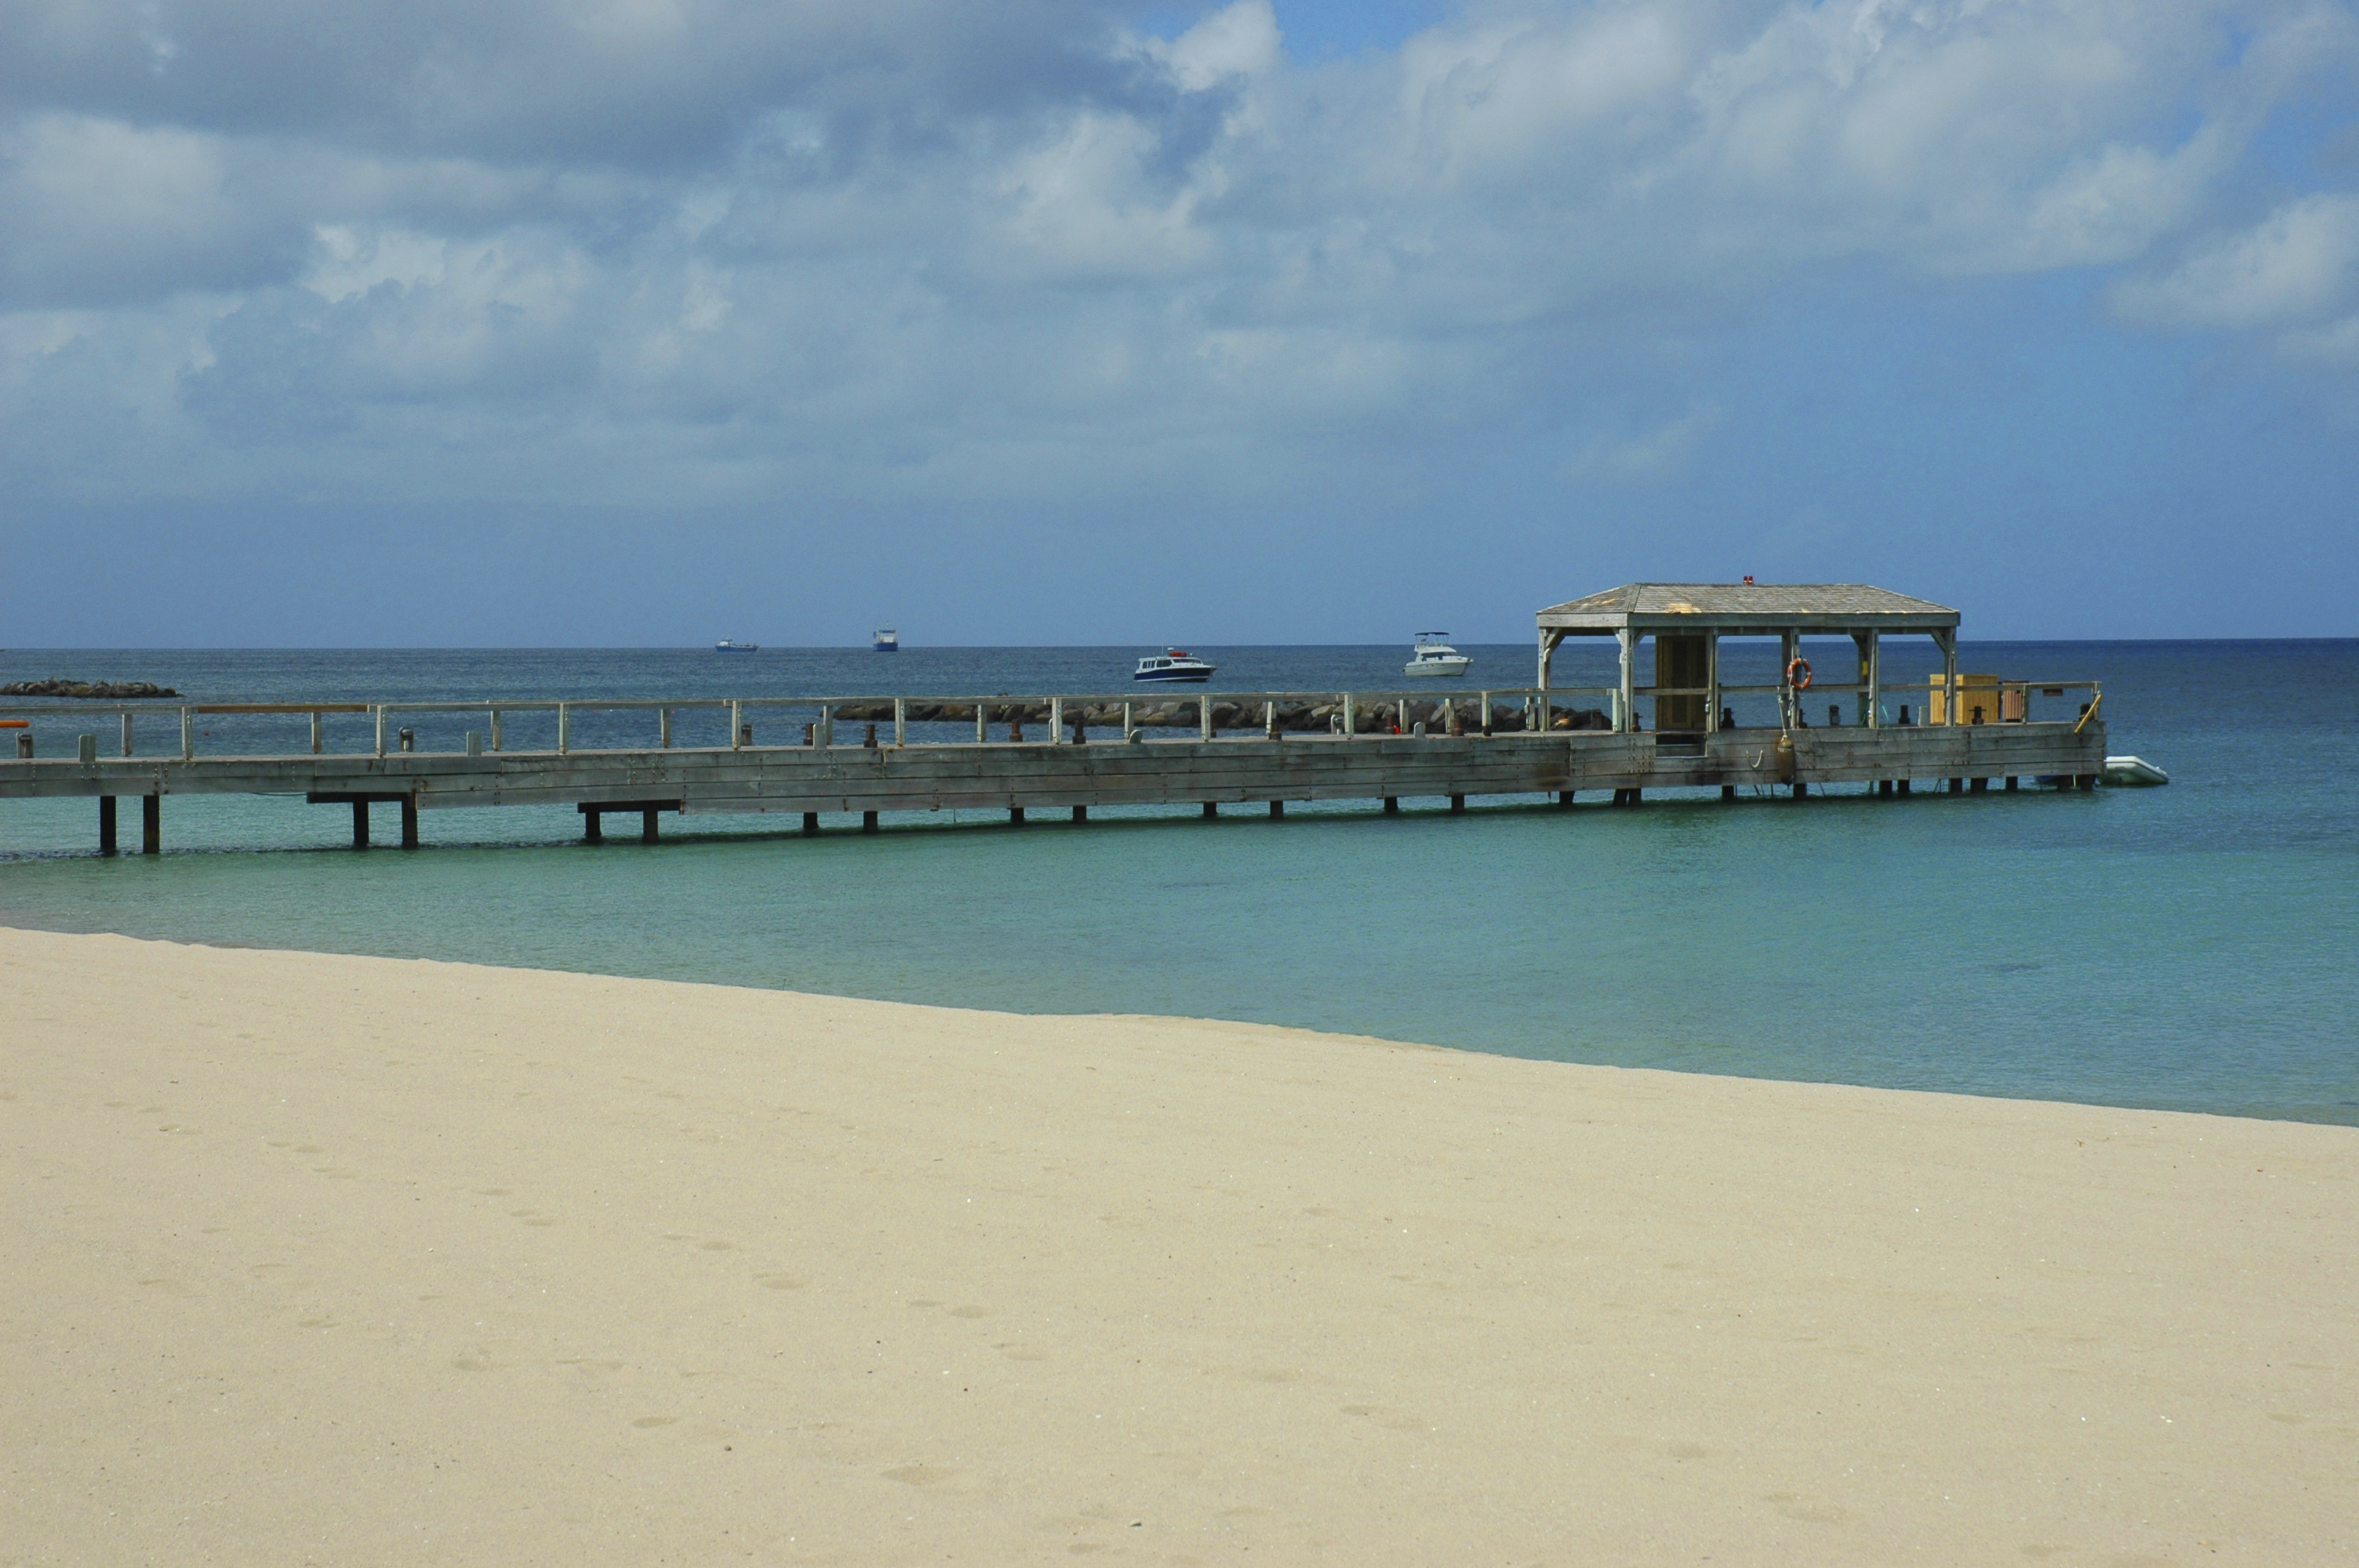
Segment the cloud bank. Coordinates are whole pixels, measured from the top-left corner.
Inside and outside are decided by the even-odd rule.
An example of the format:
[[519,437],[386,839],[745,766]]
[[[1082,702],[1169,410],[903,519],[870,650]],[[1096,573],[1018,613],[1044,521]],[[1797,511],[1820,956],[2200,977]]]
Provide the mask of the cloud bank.
[[1147,491],[1206,496],[1286,492],[1346,473],[1414,485],[1423,454],[1526,442],[1565,483],[1629,488],[1677,470],[1745,417],[1677,362],[1728,323],[1858,277],[1933,291],[2091,279],[2109,331],[2201,339],[2343,397],[2359,358],[2359,193],[2283,152],[2288,130],[2347,109],[2359,33],[2348,6],[2305,0],[1600,0],[1479,2],[1397,48],[1299,61],[1267,0],[1240,0],[1156,37],[1134,9],[1068,0],[819,0],[787,7],[696,0],[441,4],[425,0],[18,0],[0,16],[0,476],[21,504],[274,495],[419,502],[756,504],[774,497],[1092,505]]

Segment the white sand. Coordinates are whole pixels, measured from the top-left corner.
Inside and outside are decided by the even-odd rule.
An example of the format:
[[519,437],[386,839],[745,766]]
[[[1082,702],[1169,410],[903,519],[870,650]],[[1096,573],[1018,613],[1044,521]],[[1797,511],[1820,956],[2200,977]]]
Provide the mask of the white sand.
[[2359,1552],[2359,1346],[2354,1130],[1536,1064],[1261,1027],[1132,1018],[1035,1019],[664,983],[0,931],[0,1107],[8,1189],[0,1319],[0,1563],[1029,1562],[1104,1552],[1147,1562],[2316,1563]]

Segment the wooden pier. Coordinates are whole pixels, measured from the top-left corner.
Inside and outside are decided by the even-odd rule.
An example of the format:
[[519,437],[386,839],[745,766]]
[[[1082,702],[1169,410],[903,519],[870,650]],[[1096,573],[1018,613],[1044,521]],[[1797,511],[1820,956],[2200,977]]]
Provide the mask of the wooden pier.
[[[1288,802],[1431,800],[1462,810],[1468,798],[1525,796],[1568,806],[1585,794],[1627,806],[1658,791],[1781,792],[1796,800],[1844,786],[1895,798],[1930,783],[1957,793],[2048,782],[2087,790],[2104,773],[2106,741],[2096,684],[1959,676],[1954,661],[1956,611],[1868,589],[1752,589],[1734,609],[1712,596],[1731,585],[1641,585],[1540,612],[1542,685],[1508,690],[1184,694],[407,703],[54,705],[0,709],[52,731],[103,713],[121,721],[121,755],[100,756],[97,735],[77,734],[72,756],[41,757],[26,728],[13,756],[0,752],[0,798],[95,797],[101,849],[116,849],[115,801],[140,797],[142,850],[160,850],[165,797],[212,794],[278,795],[350,809],[355,845],[369,844],[372,806],[395,806],[405,846],[418,844],[419,811],[463,807],[571,805],[594,841],[609,814],[638,815],[641,838],[655,839],[662,813],[777,813],[815,832],[824,816],[856,816],[873,832],[883,816],[974,809],[1027,816],[1142,806],[1258,806],[1279,816]],[[246,755],[200,755],[201,724],[212,714],[308,724],[308,750]],[[1565,635],[1616,634],[1622,652],[1621,681],[1609,687],[1549,686],[1549,657]],[[1930,687],[1882,687],[1876,638],[1894,629],[1931,633],[1948,656]],[[1719,683],[1719,636],[1780,635],[1788,678],[1769,687]],[[1792,652],[1801,631],[1850,633],[1861,651],[1857,680],[1814,686]],[[653,720],[647,746],[584,750],[571,744],[576,715],[633,712]],[[503,719],[554,712],[556,745],[523,751],[504,745]],[[457,751],[418,751],[405,718],[473,722]],[[1804,693],[1856,695],[1856,723],[1807,724]],[[326,748],[325,719],[365,714],[374,743],[359,752]],[[725,745],[675,746],[678,718],[724,718]],[[136,724],[177,724],[178,755],[132,755]],[[1775,696],[1777,723],[1740,728],[1723,697]],[[912,739],[913,710],[939,732],[944,714],[972,720],[973,738]],[[1179,739],[1156,735],[1138,717],[1154,703],[1168,728],[1175,699],[1194,719]],[[772,733],[809,713],[800,744],[752,744],[756,718]],[[1883,700],[1897,691],[1933,722],[1886,723]],[[1658,638],[1657,681],[1638,683],[1634,652],[1646,636]],[[1032,725],[1033,738],[993,738],[993,725]],[[1260,721],[1240,731],[1215,727],[1246,715]],[[2086,693],[2075,709],[2034,710]]]

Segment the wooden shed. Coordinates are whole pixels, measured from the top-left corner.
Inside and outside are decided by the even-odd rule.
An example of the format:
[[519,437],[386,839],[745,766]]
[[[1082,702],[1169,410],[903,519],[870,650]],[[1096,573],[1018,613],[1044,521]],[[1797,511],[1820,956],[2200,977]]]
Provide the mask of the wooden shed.
[[[1857,584],[1759,584],[1746,583],[1633,583],[1538,611],[1538,686],[1549,688],[1553,655],[1565,637],[1613,635],[1619,644],[1619,687],[1614,700],[1614,729],[1630,731],[1639,696],[1656,699],[1658,730],[1675,733],[1713,730],[1723,695],[1744,692],[1777,693],[1783,725],[1796,721],[1796,692],[1783,681],[1773,687],[1723,687],[1719,677],[1719,642],[1726,637],[1775,637],[1780,639],[1780,669],[1789,666],[1803,635],[1849,635],[1859,652],[1856,682],[1814,681],[1814,691],[1859,694],[1862,723],[1880,728],[1880,638],[1893,633],[1930,636],[1943,657],[1942,689],[1955,688],[1956,632],[1961,617],[1957,610],[1875,587]],[[1636,681],[1637,643],[1649,636],[1656,640],[1655,683],[1642,687]],[[1956,722],[1956,704],[1948,704],[1938,722]]]

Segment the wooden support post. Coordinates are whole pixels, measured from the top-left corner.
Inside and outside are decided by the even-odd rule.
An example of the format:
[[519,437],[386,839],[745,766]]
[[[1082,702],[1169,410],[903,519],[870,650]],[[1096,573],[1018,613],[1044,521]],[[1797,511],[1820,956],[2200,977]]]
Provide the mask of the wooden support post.
[[134,756],[134,715],[126,710],[121,716],[121,755],[126,758]]
[[364,799],[356,798],[351,801],[353,842],[354,849],[365,850],[370,847],[370,803]]
[[1707,733],[1716,732],[1721,729],[1720,713],[1722,708],[1718,647],[1719,637],[1716,633],[1705,637],[1705,670],[1707,689],[1703,728]]
[[1071,820],[1077,824],[1085,823],[1088,819],[1088,807],[1084,805],[1076,805],[1071,807]]
[[1273,799],[1268,804],[1268,815],[1273,818],[1282,818],[1285,813],[1285,802],[1280,799]]
[[2019,781],[2018,777],[2010,775],[2005,778],[2004,789],[2007,792],[2017,792]]
[[1952,777],[1947,780],[1947,792],[1953,795],[1962,793],[1964,782],[1962,778]]
[[1212,704],[1209,694],[1199,697],[1200,739],[1210,741],[1215,734],[1212,714]]
[[142,854],[154,855],[161,853],[160,795],[150,794],[142,796]]
[[1575,802],[1575,791],[1569,788],[1556,792],[1555,804],[1560,808],[1571,806]]
[[1274,700],[1265,701],[1265,725],[1266,740],[1277,741],[1281,737],[1277,725],[1276,706]]
[[386,714],[383,705],[377,705],[375,709],[375,755],[382,757],[386,754]]
[[419,809],[415,795],[406,795],[400,799],[401,839],[403,849],[419,849]]
[[501,713],[496,708],[489,710],[488,716],[490,749],[495,752],[502,750],[503,744]]
[[642,811],[642,843],[656,844],[659,839],[658,811],[651,809]]
[[99,799],[99,851],[103,856],[117,854],[117,817],[116,798],[113,795],[101,795]]
[[1397,814],[1399,810],[1399,804],[1398,797],[1393,796],[1385,796],[1383,800],[1383,811],[1387,814]]
[[1010,806],[1009,811],[1010,825],[1017,827],[1023,826],[1026,820],[1025,808],[1018,806]]
[[1911,793],[1912,780],[1905,777],[1895,781],[1897,796],[1908,797]]
[[599,844],[603,842],[603,813],[594,807],[586,807],[582,812],[585,843]]
[[558,729],[557,750],[561,754],[568,753],[570,750],[571,728],[571,704],[566,702],[560,702],[558,707]]
[[729,724],[729,745],[732,750],[742,749],[744,743],[742,727],[742,701],[733,700],[728,704]]
[[862,833],[866,834],[876,834],[879,830],[879,813],[875,810],[867,810],[863,812]]
[[1211,801],[1201,802],[1201,816],[1207,820],[1218,817],[1217,803]]
[[1860,683],[1866,688],[1860,696],[1861,723],[1870,729],[1882,729],[1880,708],[1880,633],[1870,632],[1854,634],[1859,651]]
[[1480,706],[1479,712],[1481,734],[1487,739],[1493,735],[1493,720],[1491,693],[1484,690],[1480,695]]
[[321,754],[323,751],[323,715],[315,709],[310,716],[310,750],[313,754]]
[[673,747],[673,710],[668,707],[658,708],[659,719],[659,748],[667,750]]
[[896,697],[894,701],[894,745],[897,748],[907,745],[907,698]]
[[1979,794],[1987,792],[1988,781],[1987,777],[1977,777],[1970,780],[1970,793]]
[[1737,797],[1737,786],[1731,784],[1723,784],[1721,788],[1721,798],[1724,801],[1734,801]]
[[1806,782],[1799,780],[1795,780],[1791,786],[1791,797],[1796,800],[1807,799],[1809,792],[1809,786]]
[[1876,792],[1879,796],[1888,798],[1894,795],[1895,792],[1894,781],[1887,779],[1877,781]]
[[1064,743],[1062,730],[1062,700],[1060,697],[1052,696],[1049,700],[1049,741],[1052,746]]
[[184,706],[180,710],[181,756],[184,761],[193,759],[193,742],[194,735],[192,711]]
[[[1625,627],[1615,632],[1619,652],[1619,684],[1615,695],[1614,731],[1621,733],[1633,732],[1635,714],[1635,661],[1636,637],[1629,628]],[[1548,719],[1543,694],[1542,729],[1547,728]]]
[[1944,725],[1952,726],[1960,724],[1956,637],[1953,630],[1934,633],[1935,639],[1943,655]]
[[1465,810],[1465,796],[1462,794],[1452,794],[1450,797],[1450,809],[1452,814],[1462,814]]
[[1344,732],[1347,738],[1356,734],[1356,718],[1354,699],[1350,692],[1341,693],[1341,708]]

